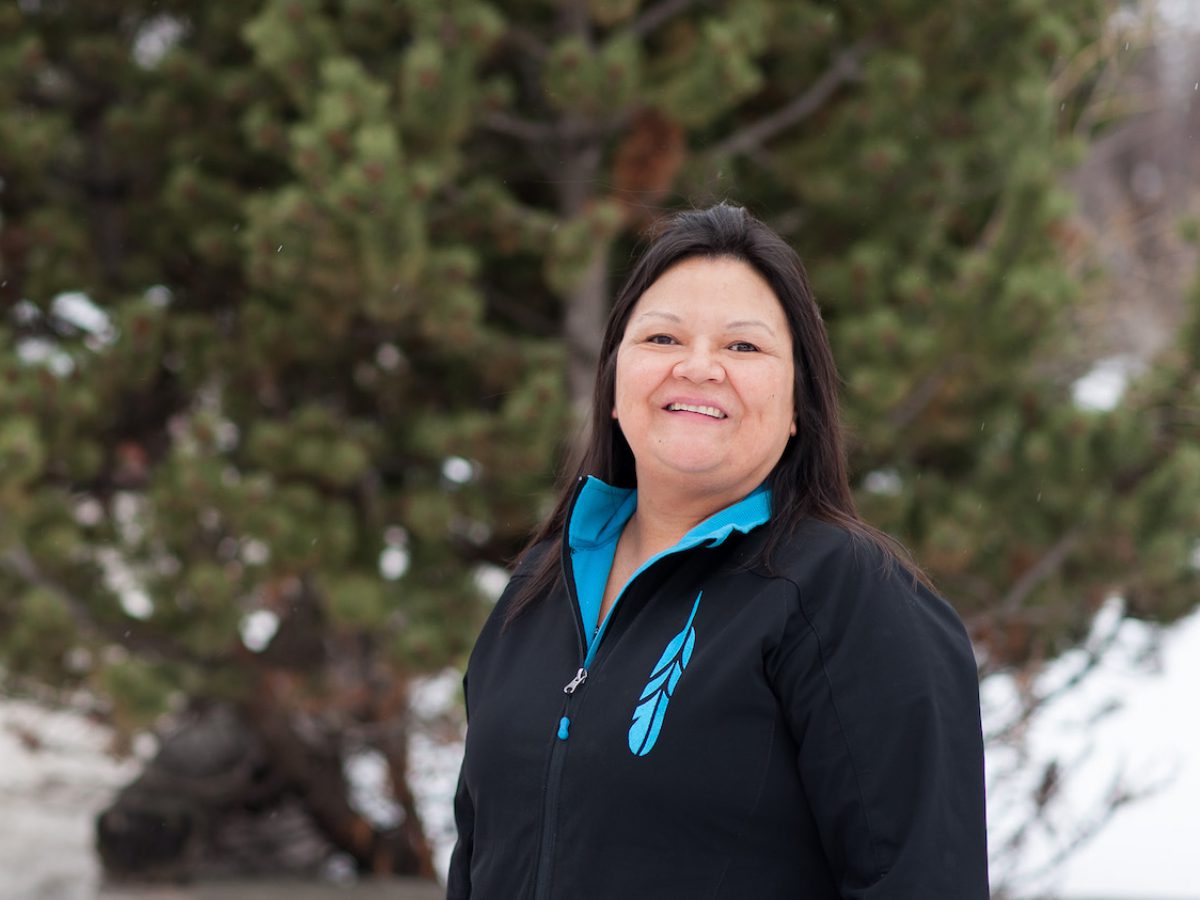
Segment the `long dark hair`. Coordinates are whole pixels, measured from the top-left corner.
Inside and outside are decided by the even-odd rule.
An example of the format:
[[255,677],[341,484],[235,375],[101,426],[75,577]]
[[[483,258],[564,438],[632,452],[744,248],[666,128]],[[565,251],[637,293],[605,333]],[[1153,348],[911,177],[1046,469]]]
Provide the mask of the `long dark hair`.
[[563,531],[576,484],[584,475],[593,475],[614,486],[636,488],[635,459],[618,423],[609,415],[614,403],[617,354],[630,314],[643,293],[671,267],[691,258],[731,258],[746,263],[767,281],[781,305],[791,333],[794,359],[794,393],[796,431],[767,480],[772,493],[772,517],[766,525],[767,537],[754,561],[769,568],[775,551],[807,517],[844,527],[855,538],[877,547],[888,564],[897,563],[922,583],[930,584],[898,542],[862,521],[857,513],[849,483],[838,397],[839,380],[826,330],[800,258],[780,236],[741,207],[721,203],[707,209],[682,212],[667,221],[638,260],[612,306],[602,343],[591,411],[591,427],[577,466],[563,484],[555,507],[530,540],[523,554],[548,541],[509,607],[506,618],[510,620],[547,591],[560,576],[560,551]]

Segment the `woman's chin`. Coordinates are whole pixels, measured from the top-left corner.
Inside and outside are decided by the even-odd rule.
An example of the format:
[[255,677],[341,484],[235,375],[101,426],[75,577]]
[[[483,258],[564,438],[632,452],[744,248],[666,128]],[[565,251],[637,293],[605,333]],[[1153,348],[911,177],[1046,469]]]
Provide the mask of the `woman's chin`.
[[730,471],[727,459],[717,458],[707,454],[689,453],[681,453],[656,460],[652,466],[647,467],[644,476],[639,466],[639,484],[645,478],[654,481],[664,480],[670,482],[678,480],[687,482],[692,487],[696,481],[726,482],[736,477],[736,473]]

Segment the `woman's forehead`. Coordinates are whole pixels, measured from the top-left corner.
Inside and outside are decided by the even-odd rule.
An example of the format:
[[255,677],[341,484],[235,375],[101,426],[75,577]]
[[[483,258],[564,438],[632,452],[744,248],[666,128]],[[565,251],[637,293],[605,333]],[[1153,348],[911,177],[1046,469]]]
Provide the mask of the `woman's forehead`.
[[669,268],[651,284],[634,305],[629,320],[631,324],[646,320],[656,320],[667,322],[718,325],[722,327],[764,329],[775,335],[786,329],[786,318],[781,304],[768,282],[748,263],[729,257],[687,259]]

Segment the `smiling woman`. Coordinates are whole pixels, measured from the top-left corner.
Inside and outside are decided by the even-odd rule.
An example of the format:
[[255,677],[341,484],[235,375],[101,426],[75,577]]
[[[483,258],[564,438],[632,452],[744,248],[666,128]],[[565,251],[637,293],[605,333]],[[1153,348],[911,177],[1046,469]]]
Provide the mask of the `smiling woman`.
[[798,257],[775,233],[738,207],[724,205],[676,216],[655,238],[615,300],[601,350],[590,437],[575,478],[531,543],[474,648],[465,681],[470,726],[455,808],[459,834],[447,885],[451,900],[467,898],[704,898],[912,900],[931,897],[986,900],[988,893],[978,692],[972,648],[955,613],[890,539],[860,520],[849,491],[839,419],[836,370],[823,324]]
[[635,306],[618,351],[613,417],[618,421],[636,461],[639,483],[652,476],[662,488],[721,508],[748,494],[768,476],[794,432],[792,346],[782,309],[766,281],[744,262],[729,258],[692,258],[671,268],[644,293]]

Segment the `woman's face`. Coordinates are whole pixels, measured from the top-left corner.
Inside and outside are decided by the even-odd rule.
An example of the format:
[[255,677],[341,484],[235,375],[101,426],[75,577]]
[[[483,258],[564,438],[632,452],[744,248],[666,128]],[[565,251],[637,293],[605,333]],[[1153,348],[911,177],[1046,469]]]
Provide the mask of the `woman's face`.
[[690,258],[669,269],[643,293],[633,308],[617,353],[614,414],[634,455],[639,487],[651,484],[735,499],[756,488],[774,468],[796,428],[793,395],[794,372],[792,340],[782,307],[767,282],[752,267],[734,258]]

